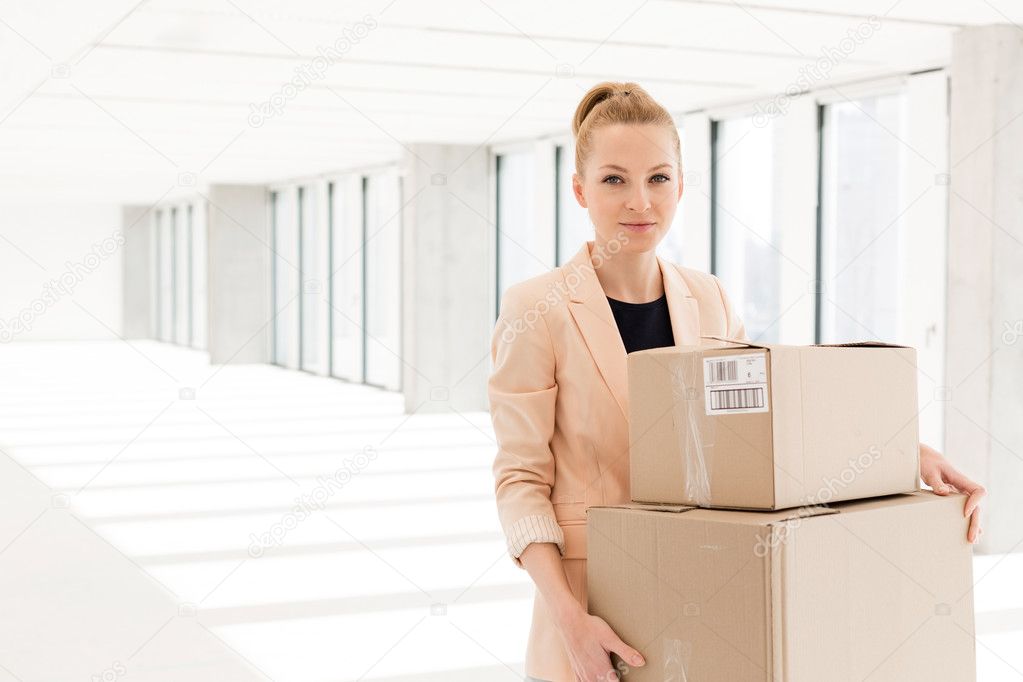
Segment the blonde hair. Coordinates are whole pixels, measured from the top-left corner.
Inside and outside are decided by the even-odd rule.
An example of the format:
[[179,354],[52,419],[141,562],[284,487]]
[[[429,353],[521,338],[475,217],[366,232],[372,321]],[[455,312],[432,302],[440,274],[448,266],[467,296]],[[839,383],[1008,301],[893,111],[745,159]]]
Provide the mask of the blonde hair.
[[678,166],[681,170],[681,157],[680,142],[675,121],[667,110],[657,102],[638,84],[631,82],[617,82],[605,81],[594,86],[584,95],[576,110],[572,123],[572,131],[575,138],[575,154],[576,172],[583,176],[582,170],[592,148],[592,136],[594,131],[612,124],[650,124],[667,126],[670,130]]

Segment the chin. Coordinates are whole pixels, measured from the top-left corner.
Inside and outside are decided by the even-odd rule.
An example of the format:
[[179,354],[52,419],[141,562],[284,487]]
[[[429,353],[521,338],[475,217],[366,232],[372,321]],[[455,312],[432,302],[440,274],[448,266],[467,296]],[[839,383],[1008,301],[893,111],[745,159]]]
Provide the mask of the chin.
[[661,240],[663,236],[658,230],[654,229],[643,232],[623,232],[621,241],[623,245],[622,250],[627,252],[634,253],[649,251],[655,248]]

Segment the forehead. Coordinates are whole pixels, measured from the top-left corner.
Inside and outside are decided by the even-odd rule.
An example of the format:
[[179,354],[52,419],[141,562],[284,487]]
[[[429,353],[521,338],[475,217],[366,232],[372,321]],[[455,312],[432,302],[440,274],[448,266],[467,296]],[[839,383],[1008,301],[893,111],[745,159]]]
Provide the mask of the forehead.
[[662,163],[676,164],[674,145],[671,133],[665,126],[647,124],[639,125],[613,124],[593,131],[590,161],[596,168],[606,164],[613,164],[632,170],[643,172],[652,167]]

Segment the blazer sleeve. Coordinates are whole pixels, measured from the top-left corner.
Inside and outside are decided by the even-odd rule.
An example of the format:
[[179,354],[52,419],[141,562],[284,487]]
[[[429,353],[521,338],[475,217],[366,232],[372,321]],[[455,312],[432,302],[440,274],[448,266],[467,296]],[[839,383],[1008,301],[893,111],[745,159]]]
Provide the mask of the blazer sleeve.
[[555,475],[555,461],[550,445],[555,426],[555,409],[558,387],[555,378],[555,353],[547,323],[540,312],[542,299],[534,301],[518,287],[510,287],[502,297],[500,311],[491,342],[493,369],[488,381],[490,411],[498,447],[493,464],[497,508],[510,556],[518,567],[524,568],[519,557],[529,544],[535,542],[553,542],[564,555],[564,534],[555,517],[551,496]]
[[720,279],[716,276],[712,275],[720,295],[725,317],[725,326],[726,330],[724,336],[744,341],[750,341],[746,332],[744,324],[738,315],[736,310],[726,293]]

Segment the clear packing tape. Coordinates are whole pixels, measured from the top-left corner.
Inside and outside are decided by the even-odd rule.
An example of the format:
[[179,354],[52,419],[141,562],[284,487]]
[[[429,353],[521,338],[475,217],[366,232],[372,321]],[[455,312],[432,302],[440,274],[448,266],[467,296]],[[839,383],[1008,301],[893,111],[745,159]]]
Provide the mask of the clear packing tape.
[[[708,464],[708,452],[712,452],[716,438],[716,417],[706,415],[704,387],[703,353],[688,353],[672,359],[669,368],[672,386],[674,427],[679,441],[679,451],[683,459],[683,492],[689,503],[702,507],[709,507],[711,496],[711,468]],[[742,347],[759,347],[745,340],[724,336],[705,335],[700,338],[719,342],[715,347],[725,344]]]
[[673,402],[673,418],[675,431],[679,440],[679,452],[681,452],[684,476],[683,489],[686,499],[692,504],[703,507],[710,504],[710,472],[707,465],[706,450],[713,447],[715,431],[715,422],[704,414],[702,359],[698,353],[691,353],[682,357],[673,359],[669,367]]
[[685,661],[691,658],[692,650],[692,643],[672,638],[665,638],[663,642],[664,662],[662,668],[663,679],[681,682],[690,682],[687,674]]

